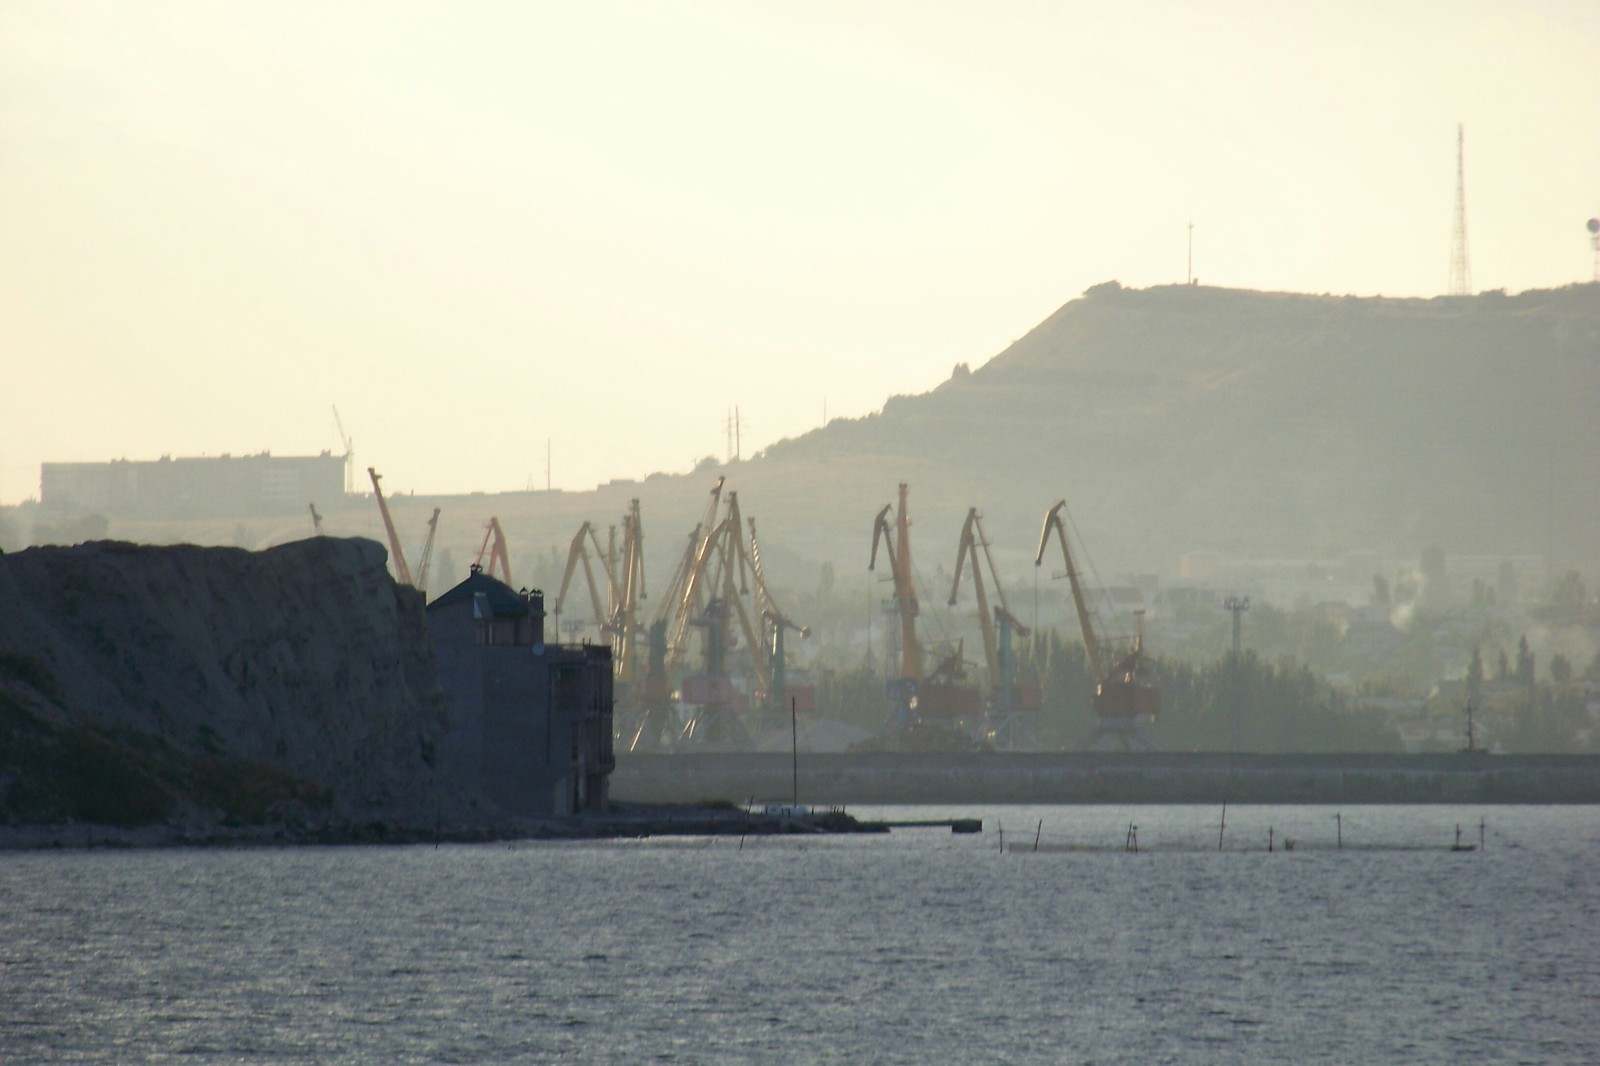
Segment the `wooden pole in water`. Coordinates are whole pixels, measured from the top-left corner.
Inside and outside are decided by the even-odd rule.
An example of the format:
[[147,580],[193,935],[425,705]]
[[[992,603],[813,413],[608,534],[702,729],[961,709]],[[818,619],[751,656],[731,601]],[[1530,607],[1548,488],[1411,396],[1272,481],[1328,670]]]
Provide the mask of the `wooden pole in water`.
[[1223,847],[1223,836],[1225,831],[1226,813],[1226,802],[1223,803],[1221,821],[1219,825],[1219,835],[1218,850],[1221,851]]
[[797,697],[791,697],[792,756],[792,805],[798,812],[798,765],[797,742]]
[[1042,818],[1041,818],[1036,829],[1036,837],[1034,847],[1033,849],[1035,853],[1038,851],[1040,839],[1042,832]]
[[1337,848],[1342,849],[1342,812],[1336,812],[1335,819],[1336,817]]

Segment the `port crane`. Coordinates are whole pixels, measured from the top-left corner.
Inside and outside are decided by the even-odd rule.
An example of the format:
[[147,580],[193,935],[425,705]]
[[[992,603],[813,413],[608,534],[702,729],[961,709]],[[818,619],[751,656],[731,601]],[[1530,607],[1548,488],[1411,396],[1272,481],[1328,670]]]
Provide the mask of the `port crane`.
[[344,449],[345,495],[349,496],[354,494],[353,453],[353,442],[346,432],[336,405],[333,405],[333,412],[340,439]]
[[491,517],[485,527],[485,534],[474,565],[483,569],[483,560],[487,554],[490,563],[483,571],[492,577],[498,577],[504,584],[514,587],[511,575],[506,540],[497,517]]
[[1063,499],[1052,506],[1044,519],[1035,565],[1041,565],[1053,531],[1058,536],[1090,670],[1096,681],[1092,704],[1097,722],[1089,748],[1121,747],[1127,750],[1149,750],[1154,746],[1139,730],[1140,718],[1159,714],[1161,695],[1159,688],[1139,682],[1137,675],[1142,662],[1142,611],[1138,617],[1141,624],[1133,638],[1112,638],[1095,610],[1091,606],[1083,586],[1082,574],[1072,554],[1063,514],[1067,502]]
[[908,485],[903,482],[898,485],[898,507],[892,528],[888,518],[893,505],[885,505],[876,515],[869,571],[875,570],[880,544],[890,568],[896,613],[900,627],[900,655],[899,686],[901,698],[897,700],[904,720],[891,722],[894,727],[909,725],[911,712],[915,707],[916,686],[922,677],[922,655],[916,632],[916,620],[919,608],[912,572],[909,536],[910,519],[907,508]]
[[[674,717],[670,678],[686,652],[691,620],[704,611],[696,590],[699,584],[696,574],[707,555],[725,479],[719,476],[712,488],[704,517],[688,536],[687,543],[648,626],[644,683],[638,723],[628,741],[629,751],[650,751],[678,740],[679,731]],[[637,652],[630,647],[625,666],[629,670],[637,672]]]
[[[787,672],[783,636],[789,630],[808,637],[810,629],[794,621],[779,606],[765,578],[754,518],[743,517],[737,492],[725,491],[721,477],[713,487],[703,520],[693,530],[649,629],[648,662],[641,720],[628,745],[634,751],[662,745],[736,747],[747,746],[750,739],[738,712],[732,674],[739,654],[747,654],[751,690],[764,712],[781,713],[787,693]],[[691,710],[687,721],[678,726],[668,680],[684,671],[692,632],[700,633],[700,668],[681,678],[682,701]]]
[[[638,740],[638,728],[644,724],[644,710],[638,689],[643,630],[638,621],[639,605],[646,595],[643,561],[643,531],[639,500],[635,497],[621,520],[622,538],[619,552],[616,525],[609,527],[606,547],[600,545],[597,527],[585,520],[569,544],[569,552],[554,610],[558,630],[572,582],[581,567],[592,610],[592,624],[598,629],[601,639],[611,642],[617,738]],[[604,607],[595,568],[597,562],[605,582]],[[568,633],[575,634],[584,627],[582,621],[568,624]]]
[[[907,483],[899,485],[897,505],[885,505],[876,515],[869,569],[874,571],[881,546],[889,563],[894,594],[893,602],[899,622],[899,676],[885,684],[892,710],[881,737],[888,743],[921,747],[970,747],[960,723],[978,711],[978,690],[964,683],[965,677],[962,644],[925,672],[923,648],[916,631],[916,621],[920,611],[911,559]],[[888,517],[892,509],[895,515],[892,526]]]
[[616,595],[609,607],[607,629],[611,633],[614,652],[614,675],[624,699],[630,699],[632,687],[638,682],[639,636],[638,613],[640,603],[647,597],[643,564],[643,531],[639,499],[633,498],[622,522],[623,531],[619,570],[614,563],[608,563]]
[[[611,556],[601,548],[595,528],[591,522],[584,521],[570,543],[569,552],[560,587],[554,605],[553,612],[558,632],[567,594],[573,578],[581,565],[592,606],[592,624],[604,633],[611,620],[613,607],[617,598],[616,578],[611,567]],[[603,568],[602,572],[606,582],[606,606],[602,607],[600,594],[589,549],[591,545]]]
[[396,578],[402,584],[414,586],[412,575],[405,559],[400,540],[380,484],[382,475],[378,474],[374,467],[369,467],[368,472],[390,545]]
[[787,658],[784,639],[786,631],[795,631],[803,640],[810,636],[810,628],[793,621],[779,608],[767,584],[762,566],[755,519],[751,516],[747,521],[749,530],[748,555],[755,588],[755,609],[761,623],[761,645],[754,648],[757,683],[756,691],[762,700],[764,727],[782,726],[788,695]]
[[424,544],[417,576],[417,589],[426,595],[432,556],[441,508],[435,507],[427,524],[428,530]]
[[[1024,716],[1014,674],[1013,637],[1028,637],[1030,630],[1010,610],[989,549],[990,542],[984,533],[978,508],[971,507],[961,532],[948,605],[957,606],[964,569],[970,572],[984,647],[990,693],[986,714],[985,734],[990,743],[1001,749],[1038,748],[1037,738]],[[991,608],[985,581],[986,570],[997,601]]]
[[764,691],[762,675],[766,672],[758,639],[745,603],[753,567],[740,539],[744,525],[736,492],[727,493],[725,516],[703,541],[687,581],[685,601],[696,608],[687,623],[702,631],[703,664],[701,672],[684,678],[684,701],[696,708],[678,736],[679,745],[712,744],[723,746],[748,747],[749,735],[734,712],[734,696],[727,653],[741,644],[752,652],[757,691]]
[[706,606],[706,572],[712,558],[720,529],[716,519],[726,479],[718,477],[711,491],[705,515],[689,536],[685,554],[681,557],[653,620],[666,624],[666,651],[665,666],[669,674],[677,671],[687,653],[689,636],[693,619],[703,614]]

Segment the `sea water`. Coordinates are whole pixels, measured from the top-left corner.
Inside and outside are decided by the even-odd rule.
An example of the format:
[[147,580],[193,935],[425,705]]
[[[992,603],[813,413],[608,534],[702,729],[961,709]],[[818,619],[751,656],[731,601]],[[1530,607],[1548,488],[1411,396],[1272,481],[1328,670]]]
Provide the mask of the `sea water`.
[[0,1062],[1057,1062],[1600,1063],[1600,811],[1592,807],[1250,807],[1097,807],[859,809],[858,817],[982,817],[982,835],[905,828],[884,836],[727,837],[514,844],[0,853]]

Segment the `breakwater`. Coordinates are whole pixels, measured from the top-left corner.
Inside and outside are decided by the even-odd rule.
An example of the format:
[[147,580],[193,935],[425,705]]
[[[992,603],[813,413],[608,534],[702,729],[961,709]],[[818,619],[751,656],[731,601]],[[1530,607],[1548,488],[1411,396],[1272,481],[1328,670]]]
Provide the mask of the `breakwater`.
[[[798,759],[798,792],[801,803],[838,804],[1052,803],[1057,804],[1140,803],[1415,803],[1600,804],[1600,755],[1265,755],[1206,753],[1109,753],[801,754]],[[644,802],[696,802],[708,799],[788,799],[794,786],[791,755],[766,753],[699,753],[663,755],[619,755],[611,789],[617,799]]]

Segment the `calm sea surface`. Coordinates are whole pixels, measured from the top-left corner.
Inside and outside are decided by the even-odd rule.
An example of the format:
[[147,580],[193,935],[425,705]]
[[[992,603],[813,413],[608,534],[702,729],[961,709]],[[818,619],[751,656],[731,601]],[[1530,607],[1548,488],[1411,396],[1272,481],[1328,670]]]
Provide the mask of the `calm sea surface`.
[[[981,836],[926,829],[865,837],[735,838],[460,846],[0,853],[0,1061],[15,1062],[1053,1062],[1600,1063],[1600,809],[1582,808],[1353,807],[1229,808],[1222,852],[1215,807],[858,808],[860,817],[983,816]],[[1473,845],[1485,818],[1485,849],[1452,853],[1457,823]],[[1135,824],[1140,851],[1124,850]]]

